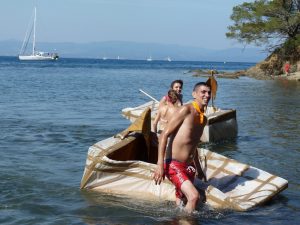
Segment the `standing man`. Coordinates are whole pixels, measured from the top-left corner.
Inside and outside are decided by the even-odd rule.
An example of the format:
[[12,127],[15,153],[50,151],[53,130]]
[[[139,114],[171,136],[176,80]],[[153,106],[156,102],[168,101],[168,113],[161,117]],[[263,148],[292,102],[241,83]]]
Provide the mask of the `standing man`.
[[[166,127],[161,134],[159,142],[157,167],[154,173],[153,180],[154,178],[156,184],[160,184],[164,178],[165,174],[171,182],[175,185],[176,191],[176,203],[179,204],[181,199],[186,198],[187,202],[185,206],[185,211],[189,213],[193,212],[195,209],[199,198],[199,194],[193,183],[194,177],[196,172],[193,160],[198,155],[196,150],[207,121],[207,119],[204,114],[204,108],[207,106],[211,96],[210,86],[204,82],[199,82],[194,87],[192,95],[194,99],[193,103],[182,106],[175,114],[173,114]],[[172,156],[164,160],[168,137],[173,141],[170,143]]]

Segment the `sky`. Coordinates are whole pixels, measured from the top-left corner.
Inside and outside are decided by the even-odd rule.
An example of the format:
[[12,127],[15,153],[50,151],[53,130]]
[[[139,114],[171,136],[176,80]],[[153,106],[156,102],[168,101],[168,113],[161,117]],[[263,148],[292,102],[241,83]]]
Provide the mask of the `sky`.
[[37,6],[37,41],[42,42],[65,42],[80,43],[114,41],[126,41],[142,43],[176,44],[176,45],[200,47],[210,49],[222,49],[238,47],[245,47],[234,40],[227,39],[225,35],[228,26],[234,24],[230,19],[233,7],[241,4],[246,0],[0,0],[0,41],[13,39],[23,41],[29,21],[33,12],[34,6]]

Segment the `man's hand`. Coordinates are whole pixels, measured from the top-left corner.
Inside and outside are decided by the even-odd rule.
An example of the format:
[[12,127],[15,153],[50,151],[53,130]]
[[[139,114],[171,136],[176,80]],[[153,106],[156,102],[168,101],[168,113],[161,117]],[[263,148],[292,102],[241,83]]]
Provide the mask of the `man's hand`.
[[163,165],[157,165],[157,167],[154,172],[153,177],[154,180],[156,185],[158,184],[158,185],[163,181],[165,176],[164,174],[164,170]]

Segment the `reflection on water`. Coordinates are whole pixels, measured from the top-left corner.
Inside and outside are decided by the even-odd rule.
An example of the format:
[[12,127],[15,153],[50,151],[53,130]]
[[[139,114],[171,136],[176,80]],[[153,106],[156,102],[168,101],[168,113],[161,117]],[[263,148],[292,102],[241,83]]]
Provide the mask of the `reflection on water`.
[[[103,193],[98,193],[94,191],[87,191],[85,190],[81,192],[83,197],[87,202],[89,206],[83,214],[82,218],[85,222],[90,224],[99,223],[99,221],[103,222],[103,218],[98,216],[100,210],[102,215],[104,210],[112,212],[118,216],[114,219],[122,218],[122,223],[129,224],[128,213],[132,215],[132,212],[138,213],[149,220],[156,221],[156,224],[197,224],[200,219],[219,219],[223,217],[226,211],[219,211],[211,208],[205,204],[199,204],[196,211],[191,215],[189,215],[183,211],[183,208],[177,207],[174,202],[162,201],[161,202],[155,201],[147,201],[140,199],[136,199],[127,197],[123,195],[111,195]],[[127,218],[125,222],[123,217]]]
[[193,216],[189,216],[184,217],[176,217],[169,221],[168,220],[157,224],[162,225],[168,225],[166,224],[175,225],[197,225],[201,224],[197,219],[192,217]]

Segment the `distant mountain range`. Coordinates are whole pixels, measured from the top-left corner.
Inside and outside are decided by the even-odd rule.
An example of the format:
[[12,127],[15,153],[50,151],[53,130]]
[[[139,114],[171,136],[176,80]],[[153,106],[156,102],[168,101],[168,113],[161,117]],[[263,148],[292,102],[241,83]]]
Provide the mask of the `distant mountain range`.
[[[232,62],[257,62],[261,61],[267,57],[267,53],[257,48],[232,48],[219,50],[215,50],[196,47],[150,43],[122,42],[124,41],[110,41],[106,42],[80,43],[71,43],[67,42],[63,43],[38,43],[36,47],[40,50],[52,52],[58,52],[59,56],[65,58],[101,58],[105,57],[109,59],[112,58],[114,59],[118,57],[121,59],[139,59],[143,60],[151,56],[153,60],[163,60],[169,57],[175,61],[209,61]],[[21,41],[11,40],[6,40],[4,41],[0,41],[0,56],[17,56],[22,45]]]

